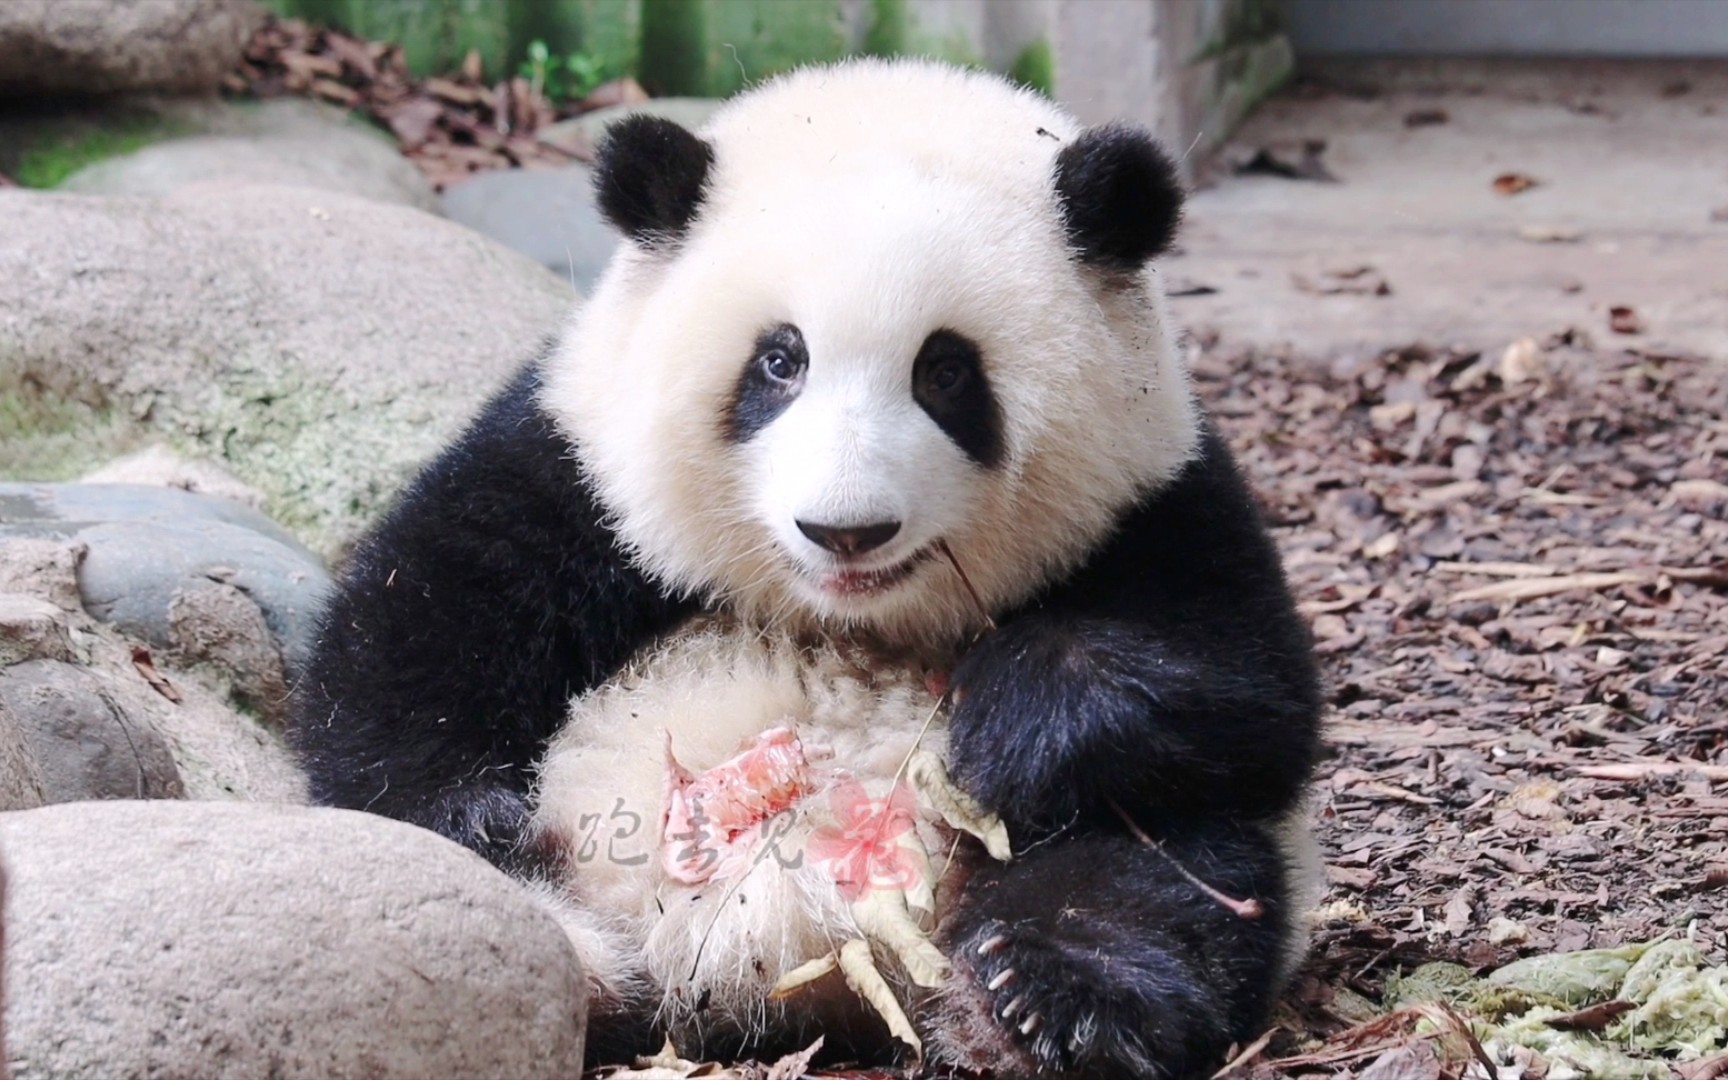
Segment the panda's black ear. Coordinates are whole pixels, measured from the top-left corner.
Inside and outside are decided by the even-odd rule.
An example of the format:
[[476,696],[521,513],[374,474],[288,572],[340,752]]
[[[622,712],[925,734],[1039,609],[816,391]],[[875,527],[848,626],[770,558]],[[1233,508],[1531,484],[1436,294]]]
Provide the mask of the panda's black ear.
[[1058,152],[1054,185],[1062,206],[1070,243],[1081,261],[1101,269],[1124,271],[1137,269],[1171,246],[1180,217],[1183,195],[1175,164],[1142,129],[1113,124],[1089,129]]
[[680,125],[659,117],[639,115],[625,118],[611,125],[599,150],[595,179],[598,205],[603,215],[630,239],[650,246],[679,240],[700,209],[714,155],[710,145]]

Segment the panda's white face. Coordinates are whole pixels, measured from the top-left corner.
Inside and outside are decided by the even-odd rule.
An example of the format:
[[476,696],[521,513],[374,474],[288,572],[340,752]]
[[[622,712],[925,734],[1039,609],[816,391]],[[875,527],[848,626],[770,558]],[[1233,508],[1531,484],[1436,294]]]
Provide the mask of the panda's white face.
[[991,612],[1023,599],[1082,559],[1126,507],[1192,457],[1197,436],[1186,378],[1165,329],[1157,286],[1147,272],[1107,279],[1074,261],[1051,184],[1054,154],[1078,127],[1051,104],[984,77],[907,63],[804,72],[740,99],[704,131],[716,155],[699,217],[671,250],[625,245],[550,366],[543,401],[576,442],[621,535],[646,568],[675,587],[715,597],[761,619],[864,625],[895,640],[942,640],[979,624],[980,611],[942,551],[951,549]]

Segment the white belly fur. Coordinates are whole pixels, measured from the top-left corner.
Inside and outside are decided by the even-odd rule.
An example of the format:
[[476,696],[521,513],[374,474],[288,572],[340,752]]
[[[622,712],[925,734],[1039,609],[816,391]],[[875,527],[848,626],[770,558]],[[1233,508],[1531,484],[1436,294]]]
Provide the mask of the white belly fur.
[[[700,618],[687,625],[648,657],[605,686],[575,701],[567,727],[553,740],[541,771],[536,825],[565,840],[573,860],[568,880],[542,890],[584,958],[598,994],[613,1001],[646,999],[675,1030],[701,1007],[701,1022],[758,1031],[770,1023],[768,993],[782,975],[860,935],[830,867],[808,858],[791,869],[812,833],[837,826],[834,766],[862,783],[871,800],[885,799],[913,744],[941,755],[947,742],[940,718],[918,739],[936,704],[921,671],[837,646],[801,647],[783,638],[760,635],[724,618]],[[815,763],[825,786],[802,800],[776,847],[739,876],[689,886],[669,877],[660,862],[667,734],[679,762],[695,774],[719,765],[770,728],[792,726],[807,747],[830,749],[833,759]],[[940,875],[950,835],[929,810],[922,810],[916,830]]]

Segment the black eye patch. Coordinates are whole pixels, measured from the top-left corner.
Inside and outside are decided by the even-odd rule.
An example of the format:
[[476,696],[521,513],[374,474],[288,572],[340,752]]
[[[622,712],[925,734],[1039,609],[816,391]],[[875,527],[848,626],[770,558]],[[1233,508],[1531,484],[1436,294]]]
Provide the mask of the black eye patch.
[[739,443],[747,441],[777,418],[802,391],[809,362],[807,346],[799,329],[789,324],[781,324],[767,330],[757,339],[750,357],[736,383],[723,419],[723,433],[728,442]]
[[990,469],[1000,464],[1004,453],[1001,414],[984,372],[980,351],[972,341],[952,330],[937,330],[926,339],[916,359],[913,372],[914,399],[958,447],[980,465]]

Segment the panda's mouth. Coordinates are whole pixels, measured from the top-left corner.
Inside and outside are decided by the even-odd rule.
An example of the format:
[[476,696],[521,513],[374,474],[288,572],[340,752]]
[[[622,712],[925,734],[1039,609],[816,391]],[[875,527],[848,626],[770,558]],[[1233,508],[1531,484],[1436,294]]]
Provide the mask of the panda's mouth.
[[934,552],[934,544],[918,550],[904,560],[886,567],[871,569],[836,569],[823,572],[818,577],[819,588],[827,595],[844,598],[858,598],[882,595],[908,580]]

